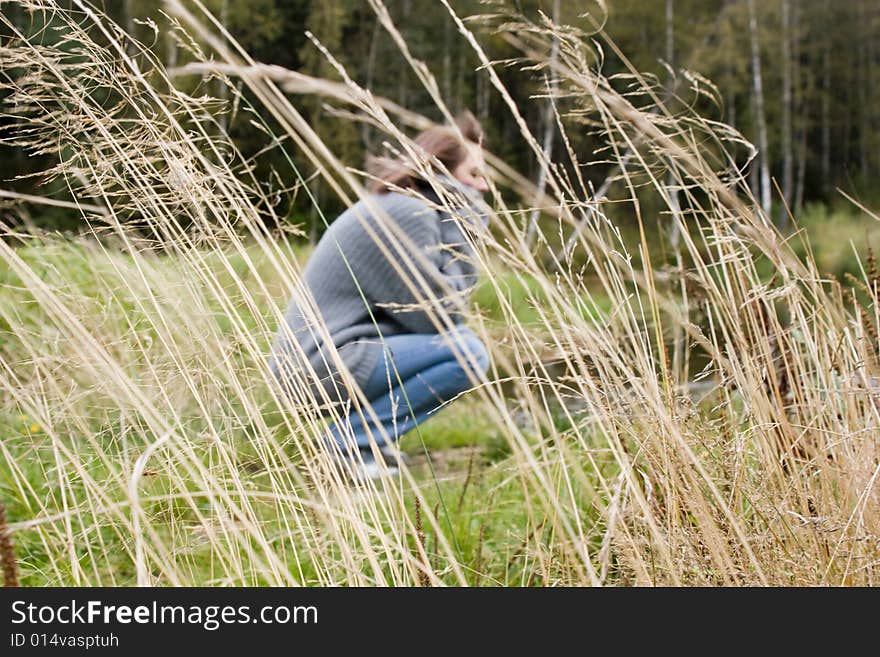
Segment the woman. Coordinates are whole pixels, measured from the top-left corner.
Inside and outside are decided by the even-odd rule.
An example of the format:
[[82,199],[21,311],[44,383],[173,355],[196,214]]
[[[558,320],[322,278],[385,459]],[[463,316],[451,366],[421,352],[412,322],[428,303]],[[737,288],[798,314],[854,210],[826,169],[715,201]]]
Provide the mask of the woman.
[[[337,218],[321,238],[304,269],[301,287],[291,302],[273,348],[271,367],[277,379],[293,398],[310,399],[297,386],[312,380],[311,391],[317,400],[337,405],[341,418],[329,425],[328,444],[343,460],[354,479],[373,478],[397,472],[395,442],[423,421],[435,408],[477,383],[488,369],[489,359],[485,346],[463,323],[467,299],[477,279],[474,253],[463,231],[484,230],[488,214],[480,196],[488,189],[481,150],[482,131],[474,116],[467,112],[457,120],[458,130],[438,126],[420,133],[413,142],[431,173],[427,177],[402,161],[379,160],[371,193]],[[359,411],[344,382],[344,367],[370,404]],[[338,352],[338,358],[327,347],[331,342]]]

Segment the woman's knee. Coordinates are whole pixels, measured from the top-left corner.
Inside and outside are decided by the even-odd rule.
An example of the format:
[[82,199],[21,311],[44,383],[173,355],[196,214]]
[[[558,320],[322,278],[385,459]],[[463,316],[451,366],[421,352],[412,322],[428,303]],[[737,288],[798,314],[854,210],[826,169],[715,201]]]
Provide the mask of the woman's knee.
[[487,349],[483,342],[475,336],[466,342],[466,351],[469,355],[467,361],[469,366],[473,368],[480,375],[487,373],[490,365],[490,357]]
[[481,376],[488,371],[490,364],[490,357],[486,346],[470,328],[461,327],[450,332],[450,336],[453,340],[455,347],[453,354],[462,365],[477,376]]

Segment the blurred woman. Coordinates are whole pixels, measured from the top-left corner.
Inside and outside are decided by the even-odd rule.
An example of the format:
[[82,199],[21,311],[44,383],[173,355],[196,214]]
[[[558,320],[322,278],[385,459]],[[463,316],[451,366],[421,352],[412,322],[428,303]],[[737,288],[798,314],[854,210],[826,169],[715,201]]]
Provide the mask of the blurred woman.
[[[456,120],[458,129],[438,125],[419,134],[413,142],[424,166],[419,168],[405,158],[372,160],[373,192],[342,213],[322,236],[304,268],[300,289],[291,301],[273,348],[271,367],[280,384],[296,399],[296,381],[310,381],[314,398],[337,405],[341,418],[329,425],[327,441],[357,480],[396,473],[400,454],[394,447],[397,440],[427,418],[432,411],[481,380],[490,365],[486,347],[463,322],[469,296],[477,280],[476,258],[466,233],[477,237],[489,220],[481,196],[487,189],[481,145],[483,133],[478,121],[468,111]],[[344,382],[344,367],[371,407],[359,410]],[[328,348],[330,343],[339,352],[336,359]],[[444,325],[444,315],[453,325]]]

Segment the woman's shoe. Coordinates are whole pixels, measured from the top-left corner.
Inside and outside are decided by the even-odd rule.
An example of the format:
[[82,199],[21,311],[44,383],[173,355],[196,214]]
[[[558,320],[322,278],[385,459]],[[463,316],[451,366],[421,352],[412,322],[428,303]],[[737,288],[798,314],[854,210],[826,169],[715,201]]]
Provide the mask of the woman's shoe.
[[396,444],[385,444],[378,447],[378,449],[386,464],[390,467],[392,466],[397,467],[400,465],[410,465],[410,459],[408,455],[397,447]]
[[362,482],[368,480],[375,480],[399,475],[399,469],[395,461],[385,459],[377,460],[371,451],[361,451],[353,455],[345,455],[338,460],[343,466],[343,470],[354,482]]

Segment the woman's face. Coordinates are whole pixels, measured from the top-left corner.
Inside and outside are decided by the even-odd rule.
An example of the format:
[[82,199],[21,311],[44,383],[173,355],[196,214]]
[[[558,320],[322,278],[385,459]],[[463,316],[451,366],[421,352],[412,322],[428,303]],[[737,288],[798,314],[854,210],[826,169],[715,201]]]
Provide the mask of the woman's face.
[[458,180],[482,193],[486,192],[489,188],[484,174],[485,164],[481,148],[476,145],[467,145],[468,156],[451,171],[452,175]]

